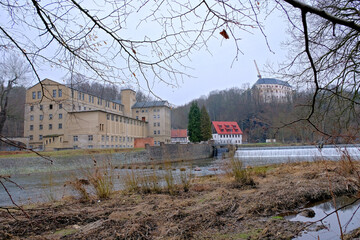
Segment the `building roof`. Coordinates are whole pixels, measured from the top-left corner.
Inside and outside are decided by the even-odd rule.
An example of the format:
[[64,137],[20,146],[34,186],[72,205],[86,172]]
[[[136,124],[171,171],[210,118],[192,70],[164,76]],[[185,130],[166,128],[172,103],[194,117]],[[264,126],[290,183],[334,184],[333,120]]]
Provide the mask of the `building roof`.
[[292,86],[288,83],[288,82],[280,80],[273,78],[261,78],[257,80],[257,82],[253,85],[264,84],[276,84],[285,86],[290,87]]
[[171,132],[171,138],[187,138],[187,129],[172,129]]
[[214,127],[217,134],[243,134],[237,123],[238,122],[220,121],[213,121],[212,123]]
[[134,108],[142,108],[159,107],[169,107],[169,103],[166,101],[151,101],[149,102],[137,102],[131,107]]

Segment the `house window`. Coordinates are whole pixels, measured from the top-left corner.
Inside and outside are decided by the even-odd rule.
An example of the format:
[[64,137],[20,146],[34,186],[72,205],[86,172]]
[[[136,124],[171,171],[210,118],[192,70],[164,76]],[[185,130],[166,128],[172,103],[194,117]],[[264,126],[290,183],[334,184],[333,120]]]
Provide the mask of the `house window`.
[[52,130],[52,124],[49,124],[49,130]]
[[40,105],[40,110],[43,110],[43,105]]
[[30,121],[33,121],[34,119],[34,115],[30,115]]
[[32,92],[32,99],[36,99],[36,92]]
[[113,142],[114,137],[112,135],[111,138],[111,142]]
[[156,119],[156,115],[153,115],[154,119]]
[[103,142],[105,140],[105,136],[103,134],[101,139],[102,139]]
[[42,140],[43,139],[43,135],[39,135],[39,140]]
[[109,136],[106,136],[106,140],[108,143],[109,140]]
[[160,117],[160,115],[157,115],[158,120]]
[[41,121],[43,120],[43,115],[39,115],[40,122]]
[[110,114],[107,114],[107,120],[110,120]]
[[156,134],[156,130],[154,130],[154,136]]
[[53,105],[51,103],[49,106],[50,111],[51,110],[53,109]]
[[43,129],[43,125],[41,123],[39,126],[39,130],[42,130]]
[[93,149],[93,145],[88,145],[88,149]]
[[160,127],[160,122],[157,123],[158,127]]
[[154,121],[154,127],[156,127],[156,123]]
[[160,134],[160,130],[158,130],[158,134]]
[[41,91],[38,91],[37,94],[37,98],[40,99],[41,99]]
[[33,129],[33,125],[30,125],[30,131],[34,130]]
[[62,109],[62,104],[59,104],[59,109]]
[[76,142],[78,141],[78,136],[76,135],[73,136],[73,141]]
[[62,119],[63,116],[62,113],[59,113],[59,119]]
[[33,135],[29,135],[29,140],[33,140]]
[[116,116],[116,122],[118,122],[118,116]]
[[53,96],[54,99],[56,96],[56,94],[57,90],[55,88],[53,91],[52,97]]
[[93,135],[88,135],[88,141],[93,141]]
[[49,120],[52,120],[53,116],[53,114],[49,114]]
[[34,106],[30,106],[30,111],[33,111],[34,110]]
[[114,115],[112,113],[111,118],[111,120],[114,121]]
[[62,123],[59,123],[58,125],[58,129],[62,129]]
[[58,97],[62,97],[62,89],[59,89],[58,92]]

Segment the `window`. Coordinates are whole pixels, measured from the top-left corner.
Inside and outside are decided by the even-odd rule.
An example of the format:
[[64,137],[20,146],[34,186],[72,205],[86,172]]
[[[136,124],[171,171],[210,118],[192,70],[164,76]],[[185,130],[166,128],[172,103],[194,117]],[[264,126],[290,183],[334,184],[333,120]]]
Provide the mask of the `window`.
[[160,127],[160,122],[157,123],[158,127]]
[[32,92],[32,99],[36,99],[36,92]]
[[154,127],[156,127],[156,123],[154,121]]
[[33,121],[34,119],[34,115],[30,115],[30,121]]
[[110,120],[110,114],[107,114],[107,120]]
[[85,96],[84,92],[82,95],[82,100],[84,100]]
[[43,110],[43,105],[40,105],[40,110]]
[[37,98],[40,99],[41,99],[41,91],[38,91],[37,94]]
[[139,110],[136,110],[136,113],[139,113]]
[[112,113],[111,118],[111,120],[114,121],[114,115]]
[[76,135],[73,136],[73,141],[76,142],[78,141],[78,136]]
[[29,135],[29,140],[33,140],[33,135]]
[[43,139],[43,135],[39,135],[39,140],[42,140]]
[[30,125],[30,131],[34,130],[33,129],[33,125]]
[[109,141],[109,136],[106,136],[106,141]]
[[118,137],[116,135],[115,137],[115,142],[119,141],[118,140]]
[[42,130],[43,129],[43,125],[41,123],[39,126],[39,130]]
[[116,122],[118,122],[118,116],[116,116]]
[[34,110],[34,106],[30,106],[30,111],[33,111]]
[[55,88],[53,91],[53,94],[52,94],[55,99],[56,95],[57,90]]
[[158,130],[158,134],[160,134],[160,130]]
[[62,89],[59,89],[58,92],[58,97],[62,97]]
[[158,120],[160,117],[160,115],[157,115]]
[[93,149],[93,145],[88,145],[88,149]]
[[111,136],[111,142],[113,142],[114,138],[115,137]]
[[100,131],[104,131],[104,124],[100,124]]
[[93,141],[93,135],[88,135],[88,141]]
[[39,115],[40,122],[41,121],[43,120],[43,115]]
[[49,106],[50,111],[51,110],[53,109],[53,105],[51,103]]
[[156,115],[153,115],[154,119],[156,119]]
[[62,109],[62,104],[59,104],[59,109]]
[[49,124],[49,130],[53,129],[52,128],[52,124]]
[[101,139],[102,139],[103,142],[105,140],[105,136],[103,134]]
[[53,114],[49,114],[49,120],[52,120],[53,118]]
[[156,130],[154,130],[154,136],[156,134]]
[[62,129],[62,123],[59,123],[58,125],[58,129]]
[[62,113],[59,113],[59,119],[62,119],[63,116]]
[[91,96],[89,94],[89,102],[91,102]]

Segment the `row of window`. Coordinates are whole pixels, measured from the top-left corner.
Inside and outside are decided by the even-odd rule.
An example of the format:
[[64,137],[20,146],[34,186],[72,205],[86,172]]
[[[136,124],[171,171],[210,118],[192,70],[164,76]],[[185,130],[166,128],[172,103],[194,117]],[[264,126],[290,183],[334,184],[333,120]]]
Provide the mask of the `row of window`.
[[154,127],[158,126],[159,128],[160,126],[160,122],[154,122]]
[[120,116],[112,114],[107,114],[107,120],[110,120],[111,118],[111,121],[122,122],[130,124],[139,125],[143,125],[143,122],[139,121],[135,121],[135,120]]
[[[108,142],[110,141],[113,142],[123,142],[128,141],[126,142],[131,142],[135,139],[133,137],[129,137],[115,136],[108,136],[102,135],[101,137],[101,141],[104,142],[105,142],[105,138],[107,143]],[[78,135],[74,135],[73,137],[73,141],[75,142],[79,141],[79,137]],[[88,141],[92,141],[94,140],[94,136],[92,135],[88,135]]]
[[159,135],[160,134],[160,130],[156,130],[158,131],[154,130],[154,135],[158,134]]
[[[53,104],[49,104],[49,110],[51,110],[55,107],[54,106]],[[63,107],[61,103],[59,104],[58,105],[58,109],[62,109]],[[30,111],[34,111],[34,107],[32,104],[30,107]],[[43,105],[39,105],[40,110],[41,110],[45,109],[43,107]]]
[[[62,97],[62,89],[57,89],[59,90],[54,89],[52,93],[52,97],[54,98],[58,97]],[[37,96],[37,99],[41,99],[42,97],[42,91],[33,91],[32,94],[32,99],[36,99]]]
[[[142,109],[141,111],[142,113],[147,112],[149,111],[146,109]],[[154,109],[153,112],[160,112],[160,109]],[[136,113],[139,113],[140,111],[141,110],[136,110]],[[150,109],[150,111],[151,111],[151,110]]]
[[219,135],[221,139],[222,138],[241,138],[241,135],[239,134],[234,135],[232,134],[225,134],[223,135]]
[[[63,118],[63,114],[61,113],[58,114],[58,119],[62,119]],[[39,119],[41,122],[44,118],[44,115],[39,115]],[[30,121],[34,121],[34,115],[30,115]],[[53,114],[49,114],[49,120],[52,120],[53,118]]]
[[[53,129],[53,124],[48,124],[48,129],[51,130]],[[58,129],[62,129],[63,127],[62,123],[59,123],[58,125]],[[39,126],[39,130],[43,130],[43,124],[40,124]],[[33,131],[34,129],[34,125],[30,125],[30,131]]]

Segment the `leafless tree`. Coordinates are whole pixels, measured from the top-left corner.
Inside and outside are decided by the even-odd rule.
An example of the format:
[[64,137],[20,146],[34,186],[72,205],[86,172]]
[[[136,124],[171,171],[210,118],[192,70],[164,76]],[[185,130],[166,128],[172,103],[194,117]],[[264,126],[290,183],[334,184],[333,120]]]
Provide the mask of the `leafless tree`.
[[1,135],[8,115],[9,101],[9,97],[14,86],[22,84],[25,80],[29,72],[29,68],[28,64],[23,61],[16,56],[12,55],[3,58],[0,64],[1,65],[0,74],[0,133]]
[[[209,40],[216,38],[220,41],[230,40],[234,42],[234,60],[241,52],[241,34],[256,28],[263,33],[265,45],[267,40],[261,16],[280,10],[284,12],[298,41],[293,43],[302,50],[295,54],[290,66],[299,63],[297,71],[291,76],[311,83],[315,90],[306,115],[300,117],[297,121],[305,121],[325,136],[332,136],[331,131],[324,129],[318,124],[316,112],[332,109],[341,102],[344,113],[339,110],[339,118],[347,114],[351,119],[359,113],[358,57],[359,11],[358,1],[343,0],[327,1],[274,0],[260,1],[212,1],[208,0],[190,1],[171,1],[167,0],[157,1],[120,1],[110,0],[96,1],[58,0],[44,1],[29,0],[21,3],[5,0],[0,2],[0,11],[3,18],[10,21],[0,23],[0,47],[20,52],[31,65],[33,71],[40,81],[37,73],[44,63],[79,73],[86,73],[86,78],[121,84],[141,84],[144,79],[148,90],[152,91],[153,82],[163,82],[170,85],[177,85],[179,80],[188,74],[186,63],[193,53],[200,50],[208,50]],[[347,125],[352,128],[357,127],[352,124]]]

